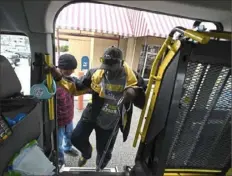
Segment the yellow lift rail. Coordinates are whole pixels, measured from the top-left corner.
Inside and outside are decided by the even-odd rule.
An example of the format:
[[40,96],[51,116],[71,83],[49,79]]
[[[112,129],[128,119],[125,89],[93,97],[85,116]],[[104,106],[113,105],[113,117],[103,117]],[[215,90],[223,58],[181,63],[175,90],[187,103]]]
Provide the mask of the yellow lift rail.
[[[155,104],[161,83],[163,75],[168,65],[172,60],[179,49],[181,44],[179,40],[177,40],[173,42],[173,35],[177,32],[184,34],[184,36],[192,39],[202,44],[207,44],[210,40],[212,38],[219,38],[224,39],[231,40],[231,34],[227,32],[223,33],[211,32],[199,32],[188,29],[186,29],[182,27],[176,27],[170,32],[169,37],[165,40],[154,61],[152,65],[152,69],[151,70],[147,87],[146,94],[145,106],[142,111],[141,114],[138,124],[133,144],[133,147],[136,147],[139,136],[140,134],[141,136],[141,142],[144,143],[147,132],[150,122],[153,110],[154,110]],[[165,57],[159,67],[159,64],[161,61],[167,49],[169,49],[168,53]],[[152,85],[156,85],[155,86],[152,92]],[[144,123],[143,127],[143,129],[141,132],[141,128],[143,123]],[[151,100],[149,104],[149,101],[150,96],[151,94]],[[148,110],[148,114],[145,114],[147,110]],[[144,121],[146,118],[145,123]]]
[[[231,33],[225,32],[199,32],[187,29],[187,30],[181,27],[176,27],[178,28],[173,29],[169,35],[169,37],[165,40],[154,61],[152,65],[151,73],[149,77],[149,81],[147,86],[146,95],[145,107],[143,109],[139,120],[138,125],[133,144],[133,147],[136,147],[139,136],[141,134],[141,143],[144,143],[147,132],[155,105],[156,101],[159,91],[163,75],[168,65],[172,60],[179,49],[181,45],[181,43],[179,40],[173,41],[173,37],[174,33],[178,32],[182,33],[186,37],[190,38],[202,44],[207,44],[211,38],[218,38],[222,39],[231,40]],[[165,169],[164,176],[214,176],[222,172],[221,170],[214,170],[192,169]],[[232,171],[230,169],[226,175],[227,176],[231,175]],[[164,58],[163,57],[168,48],[169,50]],[[141,132],[141,128],[143,123],[144,122],[143,129]],[[152,85],[156,86],[152,91]],[[150,103],[148,102],[151,94],[151,98]],[[148,110],[147,114],[144,113]]]
[[[169,37],[164,41],[164,43],[159,51],[155,60],[154,61],[151,69],[151,73],[156,73],[158,68],[158,65],[160,61],[162,58],[163,54],[166,50],[172,39],[173,38]],[[136,132],[134,141],[133,146],[136,147],[137,141],[140,133],[142,136],[142,133],[140,131],[144,118],[147,107],[147,106],[145,106],[142,111],[141,114],[138,124],[137,130]],[[153,83],[154,83],[154,79],[158,80],[159,78],[152,74],[150,74],[148,85],[147,84],[146,97],[145,104],[147,105],[148,103],[149,98]],[[147,126],[150,124],[146,123],[146,127]],[[144,139],[143,137],[142,140]]]

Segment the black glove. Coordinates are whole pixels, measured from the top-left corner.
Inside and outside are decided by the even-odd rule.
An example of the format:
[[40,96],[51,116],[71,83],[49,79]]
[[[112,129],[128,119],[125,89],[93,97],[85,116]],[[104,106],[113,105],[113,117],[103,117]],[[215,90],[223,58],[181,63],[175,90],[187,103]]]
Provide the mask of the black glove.
[[137,95],[137,93],[135,89],[130,87],[130,88],[125,89],[123,93],[123,101],[121,102],[126,103],[132,102],[136,97]]

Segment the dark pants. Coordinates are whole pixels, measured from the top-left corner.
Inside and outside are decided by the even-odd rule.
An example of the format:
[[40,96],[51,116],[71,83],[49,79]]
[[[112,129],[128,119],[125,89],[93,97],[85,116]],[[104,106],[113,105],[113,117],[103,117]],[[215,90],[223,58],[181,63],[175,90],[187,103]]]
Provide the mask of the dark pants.
[[[93,130],[94,129],[95,129],[96,135],[96,145],[97,153],[96,164],[97,166],[105,149],[107,142],[109,139],[112,133],[113,129],[111,130],[105,130],[95,125],[95,123],[86,121],[80,120],[77,125],[72,134],[71,141],[74,146],[81,152],[83,157],[86,159],[90,159],[92,154],[92,149],[91,145],[89,141],[89,137]],[[101,168],[102,170],[107,165],[111,158],[113,149],[116,139],[118,133],[118,129],[117,131],[113,138],[111,142],[111,144],[107,152]]]

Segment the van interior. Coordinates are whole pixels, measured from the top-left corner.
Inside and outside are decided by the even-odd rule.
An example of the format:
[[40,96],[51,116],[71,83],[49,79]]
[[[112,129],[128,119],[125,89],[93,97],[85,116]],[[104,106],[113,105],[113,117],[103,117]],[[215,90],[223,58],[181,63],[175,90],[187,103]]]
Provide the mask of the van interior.
[[[189,29],[177,26],[171,30],[159,51],[152,65],[151,73],[147,82],[146,99],[146,105],[142,110],[136,131],[134,145],[139,145],[138,150],[133,163],[124,167],[124,171],[119,171],[112,169],[108,169],[98,172],[94,169],[70,167],[59,168],[57,160],[57,136],[56,99],[55,94],[46,100],[40,100],[30,95],[24,95],[21,91],[23,85],[18,78],[12,65],[5,55],[0,52],[0,121],[2,125],[7,124],[3,117],[14,116],[22,112],[27,116],[14,125],[7,128],[6,137],[0,133],[0,175],[10,175],[7,169],[15,154],[35,139],[45,155],[54,165],[54,175],[73,175],[80,176],[84,175],[97,176],[103,175],[150,176],[188,176],[192,175],[199,176],[219,176],[232,175],[231,169],[231,116],[232,109],[231,58],[231,0],[215,1],[208,0],[198,1],[191,1],[169,0],[167,1],[87,1],[93,3],[106,4],[186,18],[195,20],[193,28]],[[51,81],[51,75],[45,74],[44,65],[55,63],[55,21],[60,11],[65,7],[73,3],[79,3],[82,1],[54,1],[0,0],[0,38],[6,34],[27,36],[29,40],[31,55],[28,63],[30,67],[28,80],[31,86],[38,84],[46,79]],[[210,22],[216,25],[216,30],[202,31],[198,28],[202,22]]]

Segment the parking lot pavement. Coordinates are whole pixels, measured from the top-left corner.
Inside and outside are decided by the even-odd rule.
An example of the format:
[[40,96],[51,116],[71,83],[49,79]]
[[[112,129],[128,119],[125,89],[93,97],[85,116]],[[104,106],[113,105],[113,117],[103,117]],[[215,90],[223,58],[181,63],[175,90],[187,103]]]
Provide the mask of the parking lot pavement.
[[[122,170],[124,165],[128,165],[130,166],[134,164],[134,160],[136,155],[137,149],[132,147],[133,142],[135,133],[140,115],[141,110],[137,108],[134,108],[133,116],[132,120],[130,133],[126,142],[124,143],[123,144],[122,134],[123,133],[119,132],[115,145],[111,160],[107,167],[115,167],[117,166],[119,170]],[[92,134],[90,137],[90,141],[94,148],[92,158],[87,162],[86,167],[95,167],[96,165],[95,166],[96,152],[95,133],[94,130]],[[66,165],[69,166],[73,167],[77,167],[77,165],[78,157],[74,158],[76,157],[65,156],[66,158]],[[77,104],[75,101],[75,110],[74,125],[75,127],[77,123],[81,116],[82,112],[77,109]],[[87,102],[85,102],[86,106]]]

